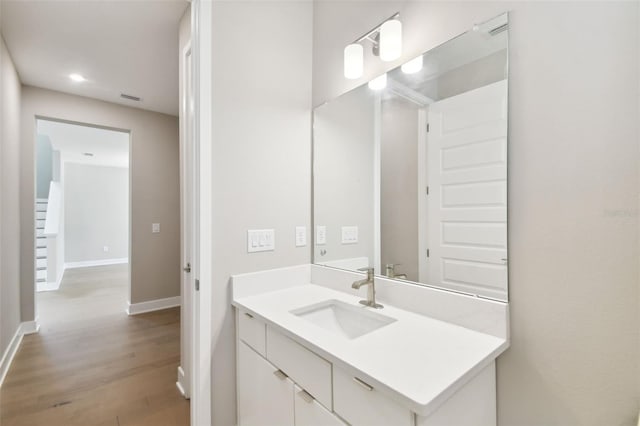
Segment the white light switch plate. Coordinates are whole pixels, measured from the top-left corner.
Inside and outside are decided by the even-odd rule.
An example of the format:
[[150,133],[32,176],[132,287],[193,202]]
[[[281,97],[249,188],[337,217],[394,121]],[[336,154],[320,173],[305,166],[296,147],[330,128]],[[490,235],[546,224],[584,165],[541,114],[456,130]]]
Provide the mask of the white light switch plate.
[[316,229],[316,239],[315,244],[318,245],[322,245],[326,244],[326,226],[317,226]]
[[296,247],[303,247],[307,245],[307,231],[305,226],[297,226],[295,229],[295,241]]
[[275,231],[272,229],[264,229],[262,230],[247,230],[247,249],[249,253],[255,252],[270,251],[275,251]]
[[152,223],[152,233],[160,233],[160,223]]
[[358,242],[358,227],[356,226],[344,226],[341,228],[342,240],[342,244],[354,244]]

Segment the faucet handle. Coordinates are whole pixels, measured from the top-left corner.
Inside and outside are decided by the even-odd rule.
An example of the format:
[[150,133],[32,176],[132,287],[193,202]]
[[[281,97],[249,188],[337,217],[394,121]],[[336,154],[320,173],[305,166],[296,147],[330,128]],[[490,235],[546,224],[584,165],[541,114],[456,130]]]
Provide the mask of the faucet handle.
[[370,281],[372,279],[375,273],[375,271],[374,267],[365,267],[363,268],[358,268],[358,271],[366,272],[367,273],[367,277]]

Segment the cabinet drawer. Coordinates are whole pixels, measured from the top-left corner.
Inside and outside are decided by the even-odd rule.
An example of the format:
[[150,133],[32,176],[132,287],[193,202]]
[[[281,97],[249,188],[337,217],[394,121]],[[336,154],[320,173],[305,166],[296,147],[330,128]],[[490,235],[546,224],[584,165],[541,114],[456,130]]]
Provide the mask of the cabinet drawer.
[[239,338],[263,356],[266,356],[265,331],[265,324],[247,312],[239,309],[238,312],[238,332]]
[[332,409],[331,372],[332,364],[289,338],[275,331],[271,327],[267,327],[267,359],[283,371],[325,407]]
[[399,426],[414,426],[414,415],[410,410],[401,406],[361,380],[334,366],[333,372],[334,400],[334,412],[339,415],[349,423],[355,426],[386,426],[390,425]]
[[345,426],[345,423],[343,422],[336,416],[321,405],[307,393],[297,386],[294,387],[295,397],[294,409],[295,417],[295,424],[298,426]]

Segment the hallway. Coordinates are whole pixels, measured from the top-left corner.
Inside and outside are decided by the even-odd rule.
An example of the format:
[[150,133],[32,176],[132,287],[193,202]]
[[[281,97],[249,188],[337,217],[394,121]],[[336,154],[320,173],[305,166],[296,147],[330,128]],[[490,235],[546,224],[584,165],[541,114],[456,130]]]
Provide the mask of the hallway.
[[38,293],[37,297],[40,333],[25,337],[0,392],[0,426],[75,425],[105,425],[114,426],[137,425],[181,426],[189,424],[189,403],[179,393],[175,385],[176,371],[180,357],[180,312],[178,308],[131,316],[126,316],[127,265],[108,266],[67,270],[59,291]]

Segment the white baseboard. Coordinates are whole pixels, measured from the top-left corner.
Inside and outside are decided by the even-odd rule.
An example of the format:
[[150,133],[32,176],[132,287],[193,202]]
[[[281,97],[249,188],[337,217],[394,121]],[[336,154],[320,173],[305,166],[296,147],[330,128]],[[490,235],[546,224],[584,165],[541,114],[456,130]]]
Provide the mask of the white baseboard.
[[190,397],[186,389],[185,376],[184,370],[183,370],[181,366],[179,366],[177,370],[178,370],[176,386],[182,395],[185,399],[189,399]]
[[92,260],[88,261],[70,262],[64,264],[64,270],[68,269],[88,267],[99,266],[103,266],[121,264],[128,263],[130,259],[126,258],[113,258],[115,259]]
[[22,341],[23,335],[32,334],[38,332],[39,326],[36,319],[35,321],[24,322],[19,325],[14,335],[0,360],[0,387],[2,385],[10,367]]
[[158,299],[150,301],[138,303],[128,303],[127,314],[130,315],[135,315],[143,313],[166,309],[176,307],[181,305],[181,296],[172,297],[163,299]]

